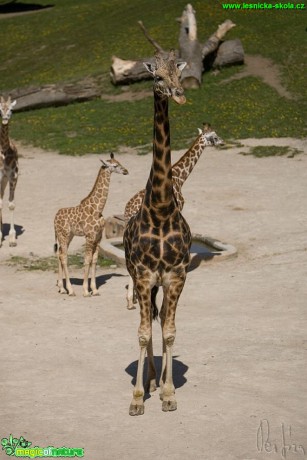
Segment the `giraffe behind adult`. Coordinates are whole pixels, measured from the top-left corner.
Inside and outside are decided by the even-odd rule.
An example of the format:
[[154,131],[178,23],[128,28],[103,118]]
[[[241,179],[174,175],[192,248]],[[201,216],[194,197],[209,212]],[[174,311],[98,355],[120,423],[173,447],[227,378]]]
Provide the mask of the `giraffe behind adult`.
[[[209,123],[203,123],[202,129],[198,128],[199,134],[191,146],[179,160],[173,165],[172,170],[173,187],[179,210],[182,211],[184,204],[184,199],[181,188],[193,170],[203,152],[207,146],[217,146],[223,144],[223,140],[218,136]],[[137,213],[141,206],[145,193],[145,188],[135,194],[126,204],[124,213],[125,223],[127,223],[133,215]],[[127,294],[127,309],[135,309],[134,305],[137,301],[133,286],[132,278],[130,276],[129,279]]]
[[166,58],[156,52],[154,65],[146,62],[145,66],[154,78],[154,118],[153,159],[143,201],[139,211],[128,221],[124,234],[125,255],[127,268],[133,280],[140,306],[141,321],[138,332],[140,351],[136,383],[129,411],[130,415],[142,415],[144,411],[144,397],[143,374],[145,355],[147,350],[149,362],[147,386],[151,392],[156,389],[156,374],[154,364],[152,344],[152,320],[157,316],[157,308],[155,304],[155,297],[159,286],[163,286],[163,301],[160,313],[163,342],[162,369],[160,380],[160,396],[162,400],[162,411],[176,410],[177,406],[172,374],[172,351],[176,333],[175,318],[177,304],[185,282],[190,256],[191,235],[189,226],[181,214],[173,190],[169,121],[168,112],[168,99],[172,98],[177,104],[182,104],[186,101],[180,81],[180,75],[186,63],[176,61],[175,54],[172,50]]

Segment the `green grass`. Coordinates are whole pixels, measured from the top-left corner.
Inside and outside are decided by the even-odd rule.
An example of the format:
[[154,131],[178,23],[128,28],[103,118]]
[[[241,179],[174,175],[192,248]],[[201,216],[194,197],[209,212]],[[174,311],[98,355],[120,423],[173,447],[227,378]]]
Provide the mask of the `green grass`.
[[[0,87],[2,92],[19,87],[73,81],[89,75],[102,75],[102,92],[116,95],[122,91],[110,83],[109,74],[112,54],[129,60],[153,55],[152,47],[143,36],[137,24],[138,20],[142,19],[150,34],[166,49],[178,46],[178,24],[175,20],[186,5],[185,1],[114,0],[110,2],[106,0],[53,0],[54,7],[30,14],[1,19],[0,36],[1,42]],[[192,3],[197,13],[199,41],[204,42],[216,29],[218,24],[229,18],[238,25],[228,33],[227,38],[240,38],[246,54],[258,54],[272,59],[280,65],[282,84],[297,98],[293,100],[284,99],[259,79],[251,77],[221,85],[221,81],[239,71],[242,66],[224,69],[217,77],[210,73],[204,75],[202,89],[186,92],[187,103],[180,107],[170,103],[172,149],[186,148],[197,133],[196,129],[204,121],[209,121],[224,140],[251,137],[305,137],[306,133],[304,121],[306,90],[303,45],[306,36],[304,11],[283,10],[265,11],[254,10],[234,11],[224,11],[217,0],[202,1],[198,0]],[[111,103],[99,100],[62,107],[15,113],[11,123],[11,134],[13,138],[47,149],[57,150],[61,153],[76,155],[114,151],[120,146],[137,147],[144,153],[144,145],[150,146],[152,138],[153,101],[151,97],[139,101]],[[131,90],[137,91],[151,88],[151,81],[131,85]],[[42,0],[41,4],[48,5],[50,1]]]
[[[56,256],[44,257],[39,257],[33,256],[28,258],[19,256],[12,256],[6,263],[11,266],[14,266],[24,270],[31,271],[41,270],[42,271],[52,271],[56,272],[58,269],[58,261]],[[68,255],[68,263],[69,267],[82,268],[84,263],[83,255],[78,253],[74,254]],[[98,267],[108,267],[114,264],[113,260],[99,256],[97,264]]]
[[297,155],[304,153],[296,148],[292,148],[287,146],[257,146],[251,148],[248,153],[244,152],[241,152],[242,155],[250,155],[254,156],[258,158],[261,158],[273,156],[287,156],[288,158],[292,158]]

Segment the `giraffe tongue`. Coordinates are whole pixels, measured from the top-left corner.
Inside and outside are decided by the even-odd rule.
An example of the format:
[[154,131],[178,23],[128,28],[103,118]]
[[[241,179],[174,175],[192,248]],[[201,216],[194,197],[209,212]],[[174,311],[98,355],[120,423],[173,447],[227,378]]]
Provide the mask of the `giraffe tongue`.
[[172,97],[174,101],[180,105],[184,104],[186,101],[186,97],[183,95],[179,96],[173,95]]

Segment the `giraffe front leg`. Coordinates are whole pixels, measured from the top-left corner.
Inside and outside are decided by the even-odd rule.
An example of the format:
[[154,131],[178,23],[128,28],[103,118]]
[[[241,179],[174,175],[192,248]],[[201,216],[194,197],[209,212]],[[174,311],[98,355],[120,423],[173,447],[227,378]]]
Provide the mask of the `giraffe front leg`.
[[147,348],[148,368],[148,372],[146,386],[145,385],[146,391],[150,393],[155,391],[157,389],[156,380],[156,372],[154,360],[153,347],[152,337],[151,337],[148,344]]
[[166,412],[167,411],[173,411],[177,409],[177,404],[175,396],[175,388],[173,383],[172,368],[172,364],[173,345],[175,338],[175,330],[169,336],[167,333],[167,338],[163,337],[165,343],[166,353],[166,362],[165,377],[165,381],[163,384],[161,395],[162,397],[162,410]]
[[164,295],[162,313],[162,325],[163,347],[163,358],[161,378],[161,390],[160,397],[162,400],[162,411],[173,411],[177,409],[177,404],[175,396],[175,388],[173,382],[173,345],[176,337],[175,318],[177,304],[184,285],[185,277],[177,279],[173,279],[171,283],[164,290]]
[[91,292],[89,290],[89,275],[91,264],[92,264],[95,245],[94,241],[91,240],[87,238],[86,241],[85,249],[84,264],[84,269],[83,290],[83,297],[87,297],[91,296]]
[[149,286],[135,286],[139,294],[139,298],[141,314],[141,323],[138,331],[138,335],[140,350],[137,373],[136,384],[133,391],[133,396],[128,413],[133,416],[142,415],[144,414],[144,393],[143,378],[144,366],[146,350],[150,342],[152,333],[151,326],[151,290]]

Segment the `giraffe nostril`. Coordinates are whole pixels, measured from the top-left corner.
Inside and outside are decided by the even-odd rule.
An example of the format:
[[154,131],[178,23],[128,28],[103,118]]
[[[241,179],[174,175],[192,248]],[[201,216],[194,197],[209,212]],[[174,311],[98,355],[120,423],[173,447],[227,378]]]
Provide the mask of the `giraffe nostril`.
[[185,90],[181,89],[177,88],[175,91],[175,96],[178,96],[179,97],[183,95],[184,91]]

